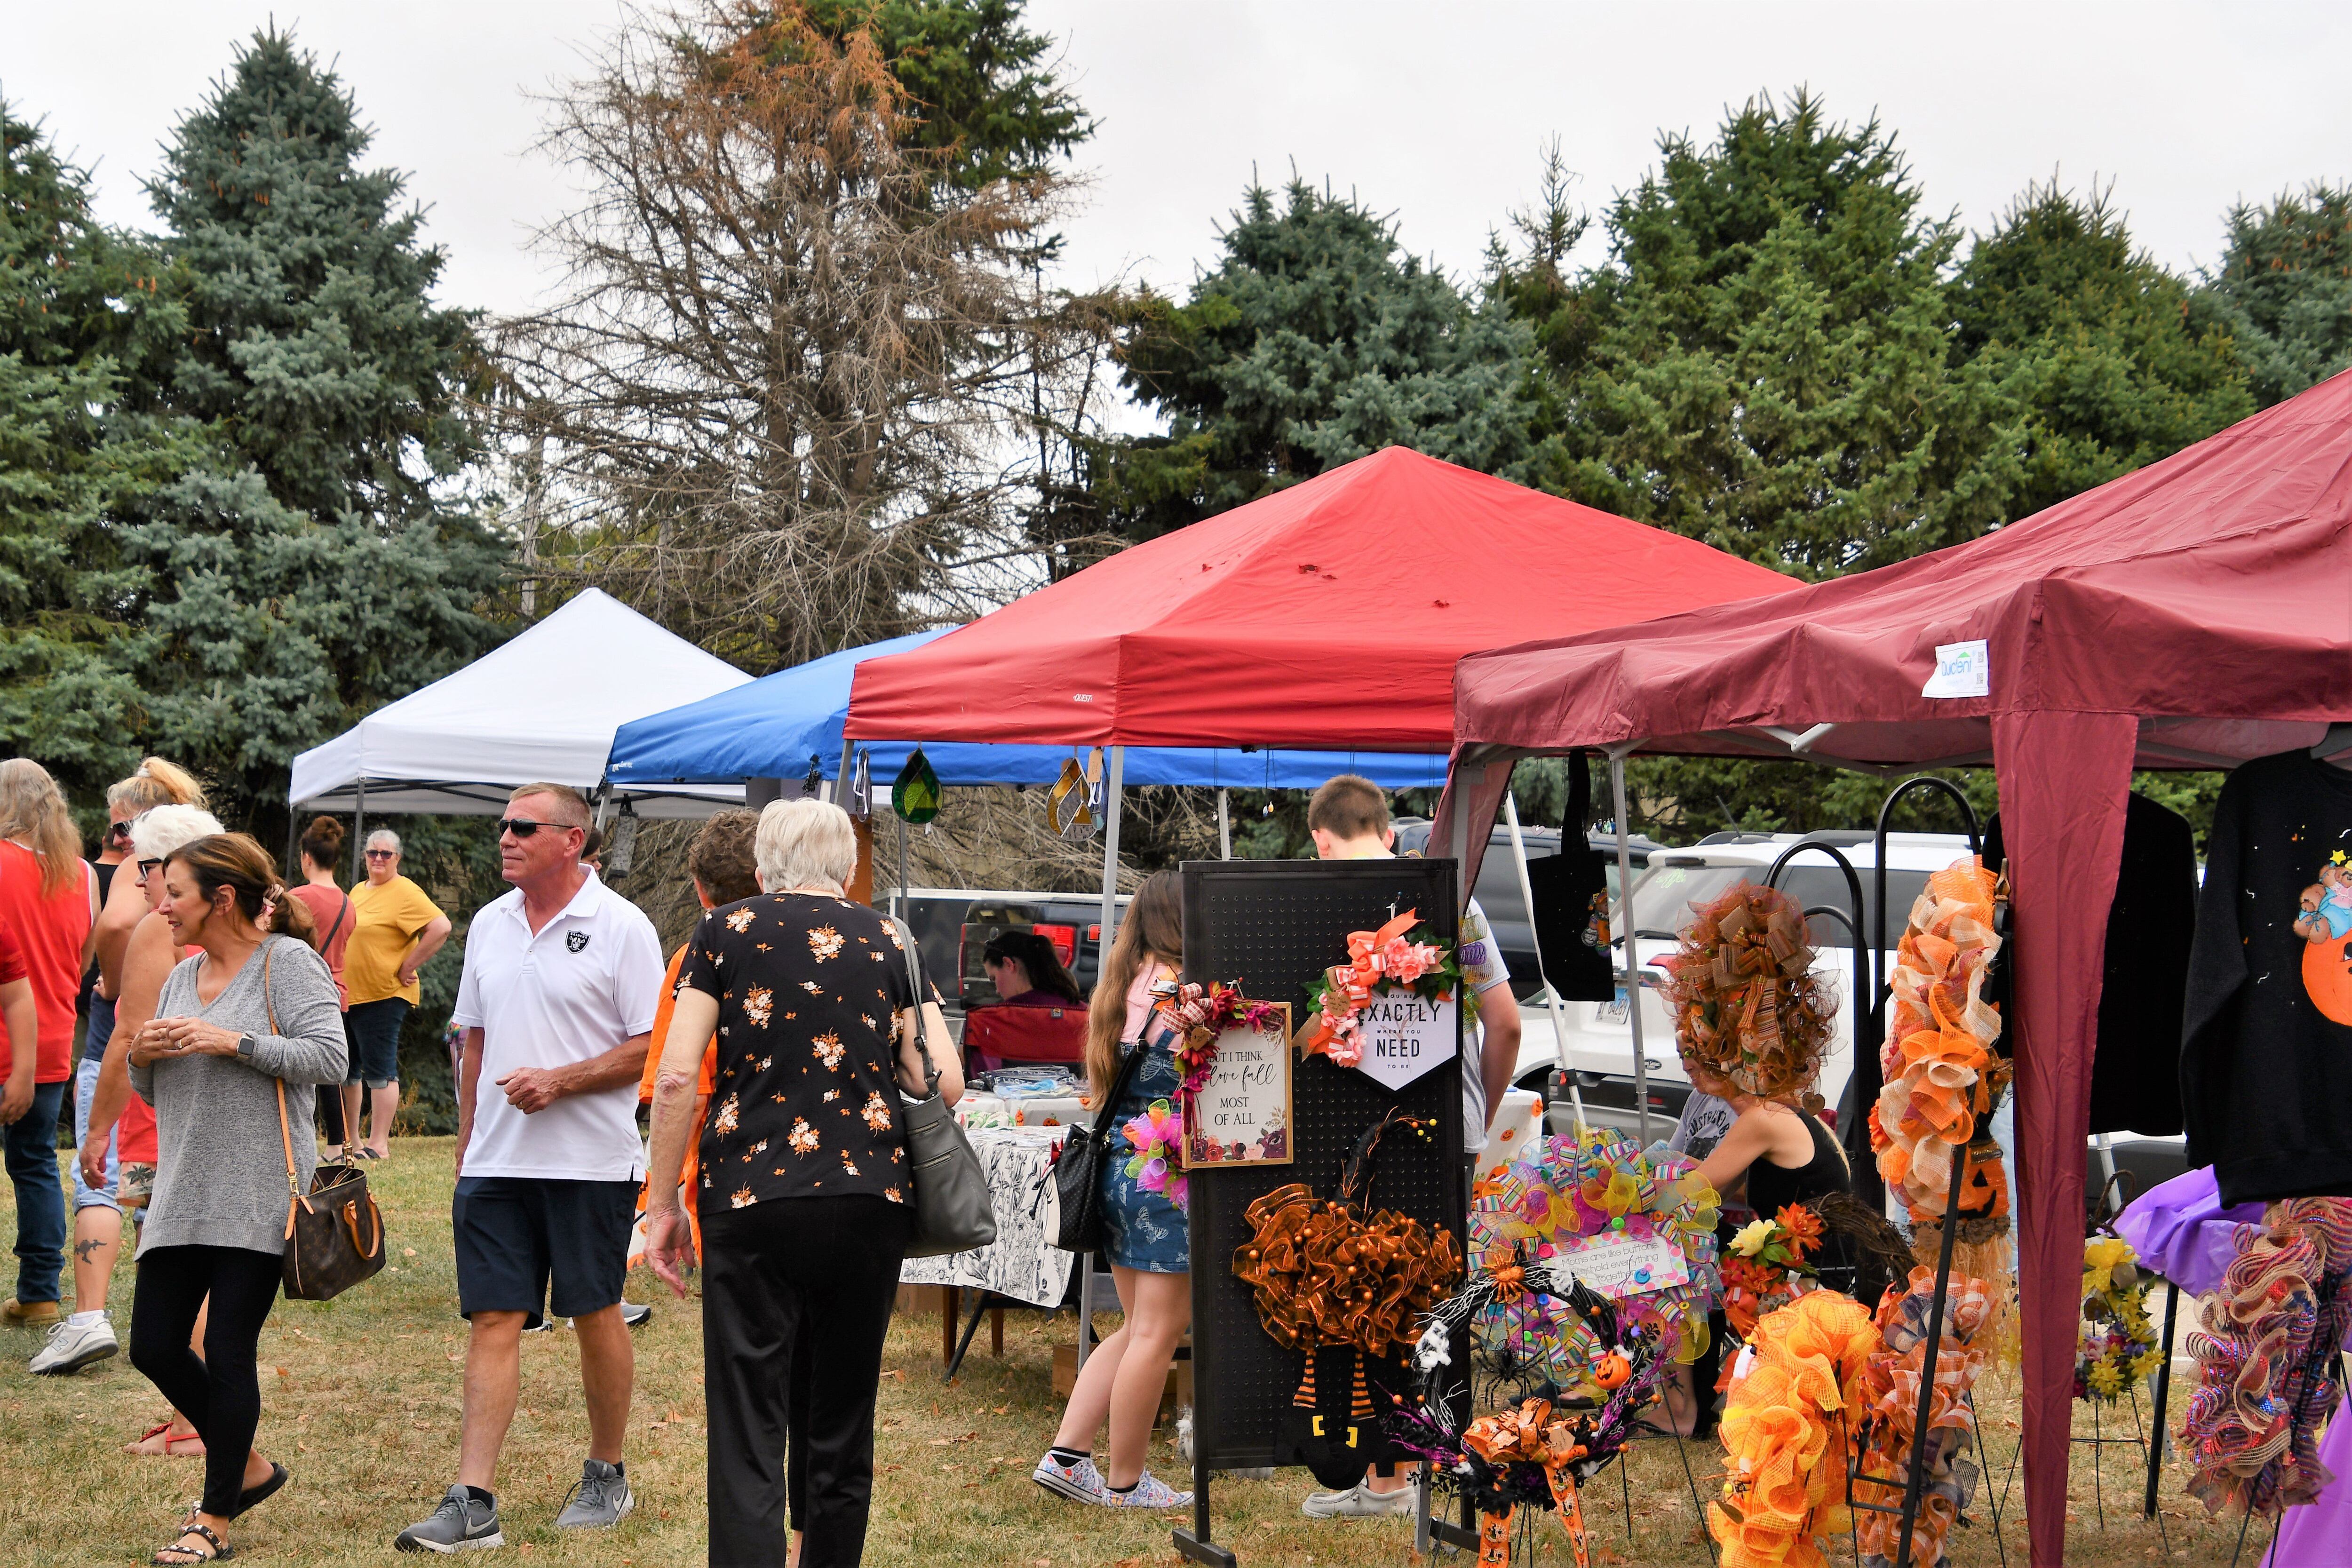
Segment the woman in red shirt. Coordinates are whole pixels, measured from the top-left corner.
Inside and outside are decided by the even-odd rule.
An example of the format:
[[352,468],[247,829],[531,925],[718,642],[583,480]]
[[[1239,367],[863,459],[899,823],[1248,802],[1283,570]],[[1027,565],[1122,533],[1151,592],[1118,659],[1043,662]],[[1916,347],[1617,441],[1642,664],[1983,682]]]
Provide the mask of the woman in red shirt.
[[0,1304],[0,1319],[46,1327],[57,1321],[67,1226],[64,1193],[56,1158],[56,1133],[72,1065],[77,993],[89,953],[96,907],[95,877],[80,856],[81,841],[62,795],[47,771],[27,758],[0,762],[0,915],[23,952],[37,1016],[37,1048],[29,1061],[17,1051],[0,1103],[0,1141],[16,1204],[18,1274],[16,1293]]

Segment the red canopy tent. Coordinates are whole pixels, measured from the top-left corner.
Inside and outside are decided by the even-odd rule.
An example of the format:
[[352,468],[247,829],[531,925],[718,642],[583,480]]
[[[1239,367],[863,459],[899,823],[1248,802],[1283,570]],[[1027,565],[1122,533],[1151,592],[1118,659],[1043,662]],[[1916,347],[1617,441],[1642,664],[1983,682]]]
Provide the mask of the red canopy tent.
[[[2158,462],[1971,543],[1778,596],[1467,657],[1456,671],[1456,757],[1438,831],[1469,858],[1482,848],[1515,758],[1587,746],[1630,752],[1792,757],[1874,771],[1991,762],[2000,785],[2013,901],[2021,1292],[2026,1360],[2026,1494],[2035,1565],[2063,1561],[2090,1071],[2105,925],[2117,873],[2130,771],[2138,768],[2217,768],[2318,742],[2352,705],[2352,373]],[[1927,697],[1941,648],[1981,641],[1984,695]]]
[[857,666],[845,731],[852,739],[1166,746],[1247,744],[1326,750],[1436,752],[1454,743],[1453,666],[1465,652],[1790,588],[1789,578],[1699,542],[1392,447],[1264,499],[1123,552],[921,647]]

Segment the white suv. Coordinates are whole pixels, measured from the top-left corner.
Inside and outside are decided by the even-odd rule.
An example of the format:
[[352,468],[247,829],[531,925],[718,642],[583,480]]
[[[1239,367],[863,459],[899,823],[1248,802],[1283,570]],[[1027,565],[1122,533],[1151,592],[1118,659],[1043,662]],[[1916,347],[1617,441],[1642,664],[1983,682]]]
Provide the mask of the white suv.
[[[1674,1024],[1656,990],[1666,978],[1656,961],[1673,952],[1695,909],[1742,880],[1762,883],[1776,858],[1799,843],[1830,845],[1853,863],[1861,883],[1864,940],[1874,932],[1875,849],[1871,833],[1835,832],[1807,835],[1723,834],[1689,847],[1655,849],[1633,888],[1631,922],[1616,910],[1618,993],[1616,1001],[1560,1003],[1568,1059],[1591,1121],[1632,1128],[1636,1121],[1633,1043],[1624,981],[1623,932],[1632,924],[1642,963],[1643,1026],[1652,1138],[1665,1136],[1679,1116],[1689,1089],[1675,1044]],[[1839,1003],[1830,1046],[1822,1062],[1819,1092],[1834,1108],[1852,1071],[1853,1046],[1852,896],[1843,871],[1830,857],[1810,847],[1787,863],[1777,884],[1809,910],[1835,910],[1838,915],[1814,913],[1809,919],[1818,973],[1831,979]],[[1886,943],[1890,952],[1929,875],[1969,855],[1965,836],[1896,832],[1888,836]],[[1515,1083],[1542,1090],[1556,1063],[1552,1011],[1542,995],[1520,1003],[1524,1027]]]

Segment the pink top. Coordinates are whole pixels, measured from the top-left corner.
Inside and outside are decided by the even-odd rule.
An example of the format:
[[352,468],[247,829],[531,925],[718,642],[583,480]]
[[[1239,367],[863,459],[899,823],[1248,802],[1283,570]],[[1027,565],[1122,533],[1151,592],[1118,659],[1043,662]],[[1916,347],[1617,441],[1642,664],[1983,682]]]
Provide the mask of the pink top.
[[1154,960],[1139,967],[1127,995],[1126,1021],[1120,1038],[1122,1044],[1132,1044],[1141,1037],[1142,1029],[1151,1009],[1150,990],[1164,978],[1173,979],[1177,973],[1170,966]]

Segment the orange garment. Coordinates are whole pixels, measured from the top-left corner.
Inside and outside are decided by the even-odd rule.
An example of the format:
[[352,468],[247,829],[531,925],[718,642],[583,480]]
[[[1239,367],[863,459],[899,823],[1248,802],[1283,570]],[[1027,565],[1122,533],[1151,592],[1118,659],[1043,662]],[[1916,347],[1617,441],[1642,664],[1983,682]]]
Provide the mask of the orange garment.
[[[674,1013],[679,972],[688,949],[682,944],[668,963],[651,1031],[651,1040],[641,1080],[641,1103],[651,1104],[656,1078]],[[683,1206],[692,1226],[698,1255],[700,1247],[698,1223],[698,1148],[701,1133],[701,1120],[699,1112],[689,1137],[680,1178]],[[715,1089],[716,1035],[705,1047],[696,1094],[705,1101]],[[638,1212],[646,1210],[646,1192],[640,1190]]]

